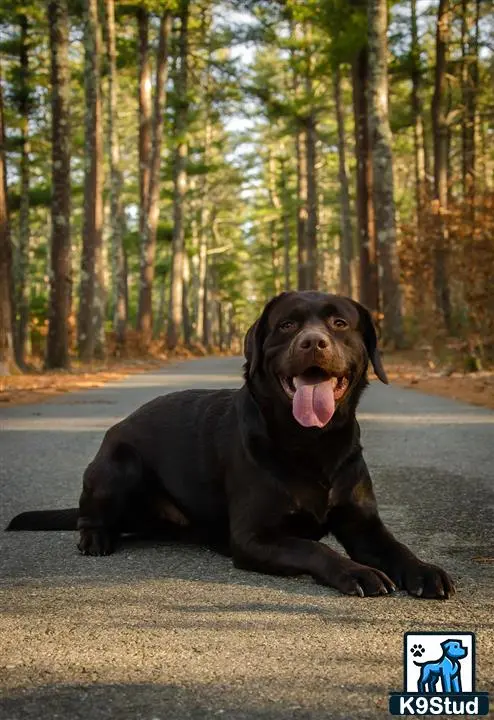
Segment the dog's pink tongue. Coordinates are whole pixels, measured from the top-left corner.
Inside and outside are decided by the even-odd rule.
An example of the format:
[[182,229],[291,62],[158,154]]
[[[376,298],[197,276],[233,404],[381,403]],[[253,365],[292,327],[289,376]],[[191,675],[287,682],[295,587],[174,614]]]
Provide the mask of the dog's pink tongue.
[[296,390],[293,400],[292,412],[295,418],[303,427],[323,427],[329,422],[335,411],[334,388],[331,380],[326,381],[314,384],[307,383],[301,376],[294,378],[294,383]]

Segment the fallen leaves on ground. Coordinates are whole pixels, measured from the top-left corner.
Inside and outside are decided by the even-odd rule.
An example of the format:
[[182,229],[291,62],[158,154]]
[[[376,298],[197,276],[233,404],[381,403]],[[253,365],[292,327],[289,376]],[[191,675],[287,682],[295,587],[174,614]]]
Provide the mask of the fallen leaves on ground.
[[389,381],[407,388],[419,390],[423,392],[442,396],[476,405],[494,409],[494,371],[489,370],[469,373],[452,372],[450,369],[432,368],[426,355],[422,355],[417,351],[386,353],[383,358]]
[[118,381],[129,375],[155,369],[163,366],[165,360],[153,359],[143,360],[115,361],[95,366],[75,366],[69,371],[58,371],[44,372],[37,370],[25,373],[0,377],[0,404],[23,404],[41,401],[58,394],[99,387],[110,381]]

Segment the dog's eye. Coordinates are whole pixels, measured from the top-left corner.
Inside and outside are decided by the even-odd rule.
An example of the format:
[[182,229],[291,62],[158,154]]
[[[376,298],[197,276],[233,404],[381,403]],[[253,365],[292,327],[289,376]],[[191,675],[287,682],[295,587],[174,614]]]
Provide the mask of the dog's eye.
[[329,318],[329,323],[332,328],[338,330],[344,330],[348,329],[349,326],[347,321],[342,318],[334,317]]
[[284,320],[286,321],[282,321],[279,325],[279,329],[283,331],[287,331],[291,330],[295,327],[296,323],[294,321],[290,320]]

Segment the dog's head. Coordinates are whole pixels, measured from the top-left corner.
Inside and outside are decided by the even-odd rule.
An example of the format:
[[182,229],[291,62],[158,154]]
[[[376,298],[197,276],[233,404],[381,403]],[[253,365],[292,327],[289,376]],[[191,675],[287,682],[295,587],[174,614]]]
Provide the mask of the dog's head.
[[326,427],[337,409],[346,405],[354,409],[360,394],[367,383],[366,376],[369,359],[380,381],[388,382],[380,357],[375,329],[369,312],[358,303],[348,298],[319,292],[306,291],[282,293],[268,302],[259,318],[247,332],[244,345],[246,361],[244,368],[247,382],[259,386],[272,397],[292,406],[293,417],[304,427]]
[[452,659],[460,659],[466,657],[468,649],[463,646],[460,641],[456,640],[448,640],[441,643],[441,647],[443,648],[444,654],[448,657]]

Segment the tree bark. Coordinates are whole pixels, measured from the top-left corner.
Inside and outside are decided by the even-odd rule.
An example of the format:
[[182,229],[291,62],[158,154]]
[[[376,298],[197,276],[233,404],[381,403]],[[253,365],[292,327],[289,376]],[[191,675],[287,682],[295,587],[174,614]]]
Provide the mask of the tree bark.
[[139,303],[137,328],[141,333],[141,341],[144,346],[148,346],[152,336],[152,292],[154,277],[154,270],[159,212],[160,168],[164,113],[166,102],[166,88],[168,80],[168,40],[171,23],[171,15],[166,10],[162,15],[160,23],[156,73],[156,85],[154,101],[151,164],[149,183],[148,203],[146,208],[144,234],[141,238],[141,269]]
[[307,259],[308,263],[306,280],[308,284],[308,289],[314,290],[318,289],[317,256],[318,212],[317,179],[317,119],[314,107],[313,86],[312,80],[313,68],[312,55],[313,51],[312,36],[312,25],[308,22],[304,27],[305,55],[305,76],[304,80],[305,88],[305,101],[307,105],[307,113],[304,119],[304,123],[306,139],[305,143],[307,166]]
[[307,221],[307,244],[308,266],[307,280],[309,289],[314,290],[318,290],[317,265],[317,244],[318,222],[317,181],[317,173],[316,169],[317,161],[317,153],[316,136],[317,136],[315,111],[311,111],[306,119],[306,138],[307,160],[307,208],[308,212]]
[[432,117],[434,148],[434,212],[435,224],[434,247],[434,281],[436,308],[440,315],[445,328],[449,331],[451,327],[451,306],[447,267],[449,239],[447,222],[448,202],[448,112],[447,47],[449,40],[449,16],[450,12],[449,0],[439,0],[437,28],[436,33],[436,53],[435,84],[432,105]]
[[[308,235],[308,191],[307,140],[306,128],[302,117],[295,116],[295,135],[297,186],[297,219],[296,223],[297,237],[297,286],[300,291],[310,289]],[[297,66],[299,62],[299,52],[294,49],[292,55],[293,74],[292,79],[292,90],[294,98],[300,100],[302,96],[302,87],[300,75]],[[301,23],[292,23],[290,31],[297,41],[301,42],[303,38]]]
[[189,306],[190,281],[191,277],[190,268],[190,261],[187,252],[184,252],[183,275],[182,313],[183,315],[183,341],[186,346],[190,346],[192,337],[192,327]]
[[357,162],[357,209],[359,252],[359,286],[360,302],[375,314],[379,308],[379,292],[377,262],[377,245],[372,197],[373,178],[372,167],[372,155],[370,145],[368,122],[367,88],[368,82],[368,53],[367,48],[362,48],[353,62],[352,71],[355,139],[355,150]]
[[281,281],[280,264],[277,229],[277,224],[276,220],[270,220],[268,231],[271,255],[271,273],[273,293],[276,295],[281,292]]
[[290,222],[290,200],[287,179],[287,172],[285,158],[280,161],[281,167],[282,220],[283,224],[283,248],[284,284],[284,290],[288,292],[291,288],[291,273],[290,250],[291,245]]
[[334,73],[334,95],[337,124],[338,138],[339,176],[340,188],[340,245],[339,249],[340,271],[340,292],[345,295],[352,296],[351,264],[353,257],[353,234],[351,220],[349,182],[347,172],[346,152],[345,129],[344,108],[341,96],[341,76],[340,67],[336,66]]
[[158,278],[159,290],[159,297],[158,310],[153,321],[154,323],[154,336],[155,338],[159,337],[161,331],[165,324],[166,302],[167,278],[167,274],[164,270]]
[[122,201],[122,192],[123,180],[120,159],[120,146],[117,125],[119,87],[116,60],[115,8],[113,0],[105,0],[106,34],[108,65],[108,142],[110,154],[110,195],[111,217],[111,255],[113,328],[115,335],[117,351],[120,355],[124,348],[126,340],[127,319],[126,302],[126,278],[123,245],[123,237],[125,225],[124,212]]
[[[272,272],[274,293],[278,295],[281,291],[281,280],[279,250],[279,241],[277,231],[277,221],[274,217],[269,223],[269,232],[272,262]],[[271,147],[268,152],[268,190],[272,209],[275,214],[283,214],[281,202],[277,191],[276,160]]]
[[78,347],[80,359],[87,362],[92,360],[96,354],[101,354],[101,334],[103,313],[102,242],[103,201],[102,192],[102,139],[100,77],[100,43],[97,0],[85,0],[84,11],[84,36],[85,58],[84,76],[85,82],[85,167],[83,241],[81,264],[80,300],[78,330]]
[[381,273],[383,324],[383,337],[385,342],[395,347],[403,347],[403,334],[399,261],[397,249],[394,191],[392,140],[388,108],[388,87],[387,4],[386,0],[368,0],[368,40],[369,82],[368,91],[369,113],[369,133],[371,141],[373,166],[373,197],[375,213],[375,221]]
[[146,215],[148,206],[152,139],[152,95],[151,72],[149,56],[149,12],[143,7],[139,7],[137,13],[139,44],[139,67],[138,82],[139,104],[139,188],[140,194],[139,217],[139,234],[141,239],[145,237],[146,221]]
[[417,228],[418,236],[422,236],[423,215],[427,204],[428,193],[427,188],[425,136],[423,117],[423,108],[421,94],[422,72],[419,41],[418,36],[416,4],[417,0],[411,0],[411,59],[412,63],[411,76],[412,83],[411,102],[413,118],[414,138],[416,207]]
[[0,73],[0,375],[6,375],[16,370],[16,364],[14,346],[14,335],[12,299],[12,250],[10,232],[7,200],[6,175],[4,144],[5,139],[3,105],[2,79]]
[[472,227],[474,222],[475,179],[476,173],[476,111],[479,78],[478,57],[478,43],[480,0],[474,0],[474,15],[473,19],[468,0],[462,0],[462,97],[464,109],[464,120],[462,126],[462,164],[463,196],[469,207],[469,215]]
[[68,44],[69,30],[67,0],[51,0],[48,6],[48,17],[50,33],[52,109],[52,190],[50,263],[51,261],[49,320],[46,361],[46,368],[68,368],[70,364],[69,353],[69,318],[71,302],[72,280],[71,264],[70,203],[71,191],[70,176],[70,81],[68,59]]
[[[209,201],[209,188],[208,173],[204,172],[201,185],[201,192],[198,241],[199,247],[198,280],[197,317],[196,330],[198,338],[206,348],[209,343],[208,325],[207,321],[208,301],[208,247],[209,227],[211,219],[211,215]],[[208,167],[212,133],[211,124],[208,111],[205,126],[204,149],[203,160],[205,168]]]
[[184,208],[187,189],[187,172],[186,168],[188,152],[187,141],[188,103],[188,36],[189,0],[180,0],[179,8],[180,28],[178,43],[178,59],[175,82],[176,108],[175,122],[174,185],[173,218],[174,222],[172,248],[172,258],[170,303],[167,333],[167,344],[169,349],[174,349],[179,343],[183,337],[183,300],[184,248]]
[[18,363],[24,367],[29,349],[28,335],[29,327],[29,313],[30,309],[29,286],[30,206],[29,202],[30,180],[30,171],[29,108],[30,101],[29,84],[28,22],[28,21],[27,15],[20,15],[19,78],[20,85],[19,92],[20,100],[19,104],[21,140],[20,177],[19,241],[18,265],[17,300],[18,321],[17,328],[17,341]]
[[297,255],[298,261],[297,265],[298,285],[299,290],[310,290],[308,243],[308,194],[307,171],[307,138],[304,127],[300,124],[296,132],[295,140],[297,161]]

